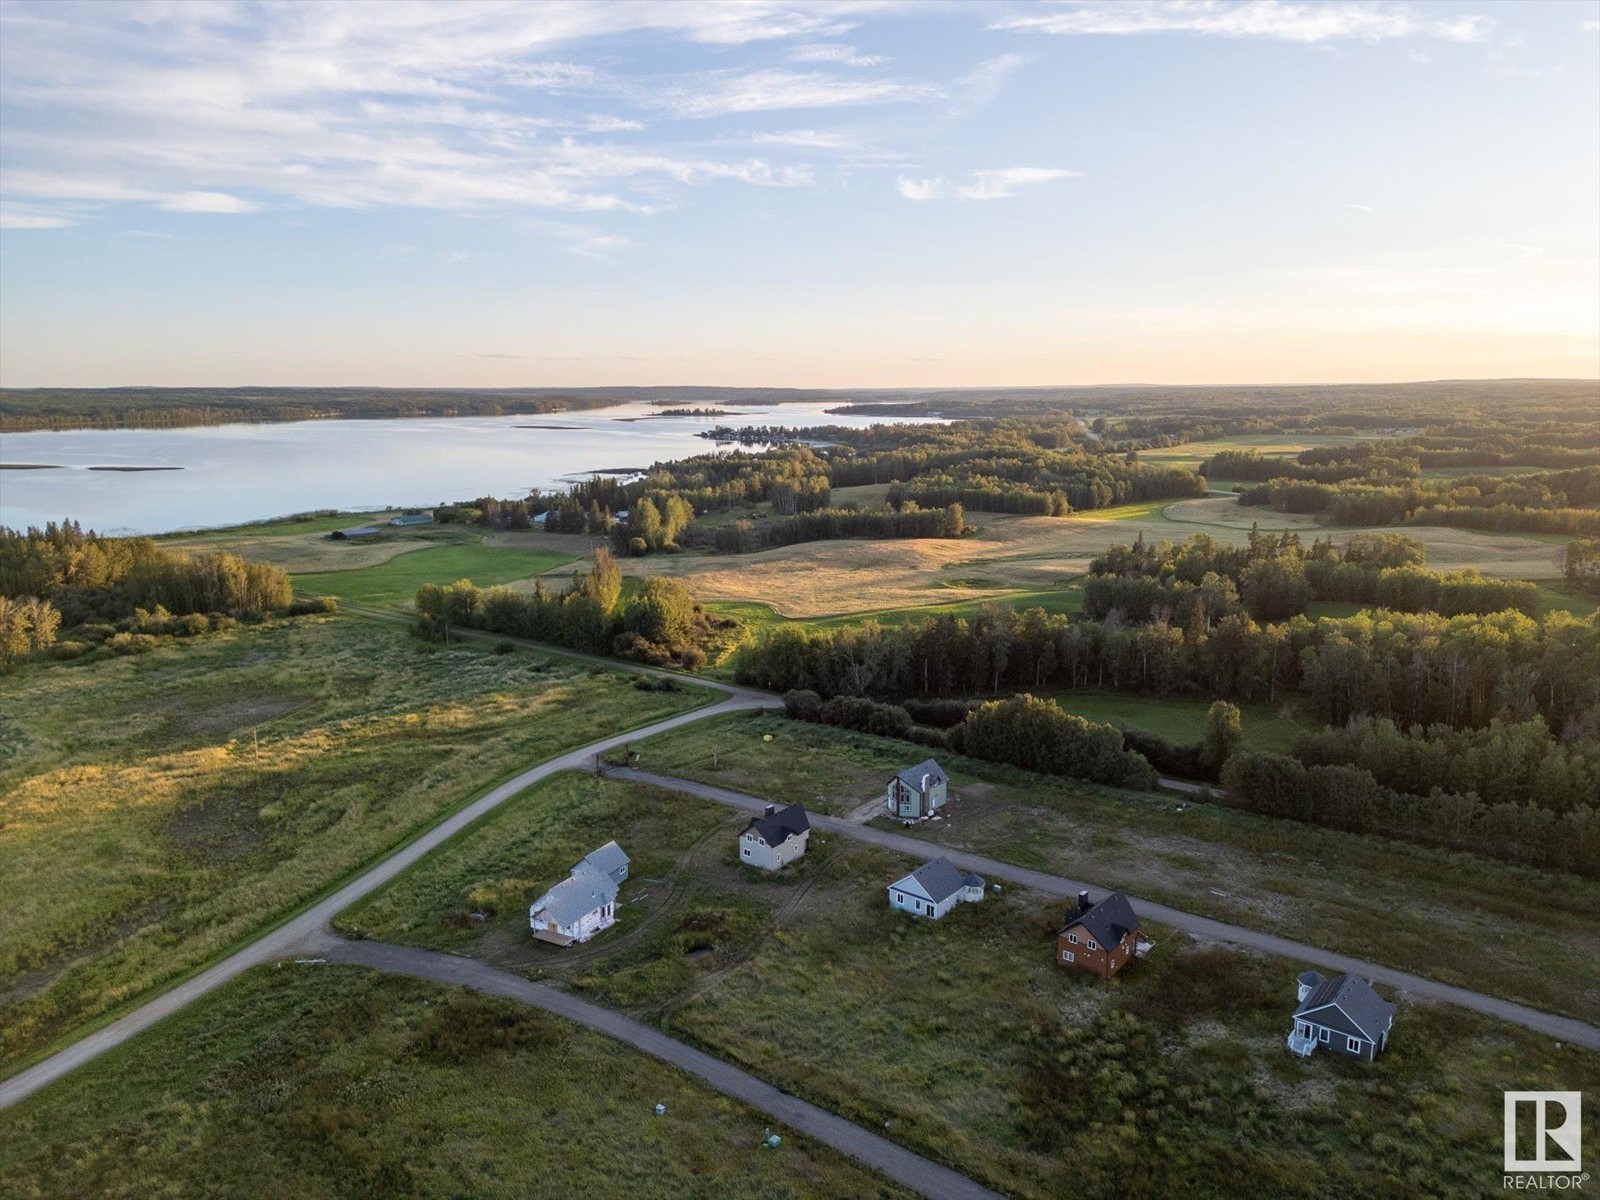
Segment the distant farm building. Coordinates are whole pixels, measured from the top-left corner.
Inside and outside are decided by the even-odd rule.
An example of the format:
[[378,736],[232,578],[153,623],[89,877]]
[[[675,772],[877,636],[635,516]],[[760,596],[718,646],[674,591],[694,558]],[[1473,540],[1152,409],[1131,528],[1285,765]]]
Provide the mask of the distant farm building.
[[888,887],[889,906],[894,909],[933,919],[940,919],[959,903],[982,901],[986,882],[975,874],[961,870],[942,857],[926,864]]
[[1304,1058],[1320,1047],[1370,1062],[1386,1047],[1396,1005],[1382,999],[1367,981],[1355,975],[1343,975],[1328,979],[1313,970],[1299,975],[1297,982],[1297,1008],[1293,1014],[1294,1028],[1286,1040],[1290,1050]]
[[900,771],[889,781],[886,793],[886,807],[889,815],[903,819],[919,819],[931,816],[947,802],[949,777],[932,758]]
[[350,540],[377,536],[380,532],[379,527],[372,525],[366,525],[337,530],[330,534],[330,538],[334,540]]
[[615,923],[615,908],[619,886],[628,876],[629,859],[615,841],[610,841],[573,866],[570,876],[544,894],[530,906],[530,927],[535,938],[561,946],[586,941]]
[[430,525],[434,522],[432,512],[427,513],[403,514],[392,518],[389,523],[391,526],[406,527],[413,526]]
[[1086,970],[1109,980],[1132,960],[1148,958],[1155,944],[1140,935],[1138,918],[1126,896],[1120,892],[1111,893],[1096,904],[1089,903],[1088,891],[1079,893],[1075,907],[1067,912],[1065,924],[1057,938],[1057,963],[1062,967]]
[[781,810],[768,804],[764,816],[752,819],[739,840],[740,862],[770,871],[780,869],[803,856],[806,852],[810,829],[809,819],[802,805],[795,804]]

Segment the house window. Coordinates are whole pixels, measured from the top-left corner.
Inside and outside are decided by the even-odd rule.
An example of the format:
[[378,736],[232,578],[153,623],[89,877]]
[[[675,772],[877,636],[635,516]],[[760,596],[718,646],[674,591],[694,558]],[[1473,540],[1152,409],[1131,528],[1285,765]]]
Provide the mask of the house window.
[[1098,946],[1095,940],[1091,938],[1087,943],[1087,949],[1091,951],[1097,950]]
[[1075,954],[1071,951],[1063,951],[1062,954],[1063,961],[1071,963],[1075,961]]
[[1320,1040],[1324,1043],[1331,1044],[1331,1030],[1323,1026],[1319,1031]]
[[1080,941],[1076,933],[1069,933],[1066,938],[1070,944],[1076,945]]
[[751,851],[749,847],[744,847],[742,851],[743,857],[748,858],[751,856]]
[[1361,1043],[1357,1038],[1349,1037],[1347,1040],[1347,1048],[1352,1053],[1360,1053]]

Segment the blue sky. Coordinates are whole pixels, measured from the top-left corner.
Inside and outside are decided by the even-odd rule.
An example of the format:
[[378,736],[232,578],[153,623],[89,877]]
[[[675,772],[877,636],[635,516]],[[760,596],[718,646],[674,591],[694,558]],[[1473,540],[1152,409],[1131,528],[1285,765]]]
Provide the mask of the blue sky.
[[295,4],[3,2],[0,17],[0,385],[348,384],[497,386],[656,383],[866,387],[1132,382],[1283,382],[1600,374],[1600,3],[797,3]]

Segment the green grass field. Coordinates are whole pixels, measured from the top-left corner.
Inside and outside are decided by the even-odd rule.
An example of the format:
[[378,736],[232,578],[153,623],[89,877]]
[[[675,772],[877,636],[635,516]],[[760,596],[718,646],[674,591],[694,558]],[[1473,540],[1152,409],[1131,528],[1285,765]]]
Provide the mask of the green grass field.
[[384,524],[400,510],[385,510],[377,512],[351,512],[297,516],[233,526],[164,535],[163,538],[213,538],[221,540],[237,537],[249,538],[309,534],[325,534],[336,530],[373,523]]
[[[1076,586],[1060,589],[1005,591],[958,600],[813,618],[786,618],[769,605],[755,602],[707,602],[704,607],[714,615],[736,617],[753,633],[776,624],[799,625],[822,630],[857,625],[870,620],[882,625],[897,625],[945,616],[971,618],[993,603],[1019,609],[1042,608],[1049,613],[1076,613],[1082,611],[1082,591]],[[952,591],[967,590],[953,587]]]
[[[843,1156],[635,1051],[549,1015],[506,1001],[351,967],[261,967],[0,1117],[0,1191],[12,1198],[201,1196],[247,1200],[317,1200],[359,1196],[511,1198],[613,1196],[746,1200],[863,1197],[896,1200],[910,1195]],[[770,1128],[784,1139],[776,1151],[761,1145]]]
[[[1053,965],[1060,904],[1012,887],[932,923],[888,910],[883,887],[915,862],[838,837],[814,837],[806,859],[773,877],[741,867],[732,851],[742,817],[718,806],[615,781],[573,776],[534,787],[349,915],[346,923],[370,936],[442,947],[563,984],[638,1015],[793,1092],[1016,1197],[1119,1196],[1142,1194],[1380,1195],[1432,1189],[1457,1195],[1498,1193],[1500,1088],[1581,1087],[1600,1077],[1600,1058],[1456,1009],[1402,1006],[1390,1052],[1370,1067],[1323,1055],[1302,1063],[1284,1048],[1298,964],[1203,946],[1155,925],[1156,956],[1107,984]],[[525,927],[525,902],[598,836],[612,836],[641,854],[620,897],[624,920],[584,946],[561,950],[533,942]]]
[[[916,826],[917,836],[1154,899],[1196,913],[1360,956],[1459,985],[1587,1019],[1600,1009],[1600,884],[1227,809],[1163,795],[1109,789],[938,753],[960,798],[940,824]],[[636,745],[641,767],[832,813],[847,813],[879,795],[891,772],[928,755],[924,747],[766,715],[719,717]]]
[[7,679],[5,717],[0,722],[0,872],[10,896],[0,911],[0,1066],[11,1066],[84,1023],[134,1001],[257,932],[511,773],[598,736],[689,708],[706,697],[699,689],[645,693],[623,675],[537,654],[497,655],[481,642],[441,650],[418,642],[401,629],[351,619],[304,618],[173,645],[136,657],[30,666]]
[[293,578],[297,592],[331,595],[349,603],[381,607],[399,607],[412,601],[419,586],[428,583],[446,584],[467,578],[484,587],[532,577],[574,561],[565,553],[496,546],[465,544],[416,549],[377,565],[347,570],[297,575]]
[[[1202,740],[1210,701],[1203,698],[1146,696],[1112,691],[1079,690],[1042,693],[1057,701],[1064,709],[1090,719],[1153,733],[1179,745]],[[1278,711],[1267,705],[1241,705],[1243,743],[1252,749],[1286,751],[1301,732],[1318,727],[1313,723],[1297,718],[1291,710]]]

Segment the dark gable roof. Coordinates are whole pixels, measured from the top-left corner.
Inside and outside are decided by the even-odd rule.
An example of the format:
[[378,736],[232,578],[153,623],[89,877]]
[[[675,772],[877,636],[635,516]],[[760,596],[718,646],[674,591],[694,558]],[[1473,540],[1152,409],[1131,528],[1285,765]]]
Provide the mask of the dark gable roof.
[[754,829],[769,846],[776,847],[791,837],[807,832],[810,828],[809,819],[802,805],[795,804],[769,815],[751,819],[746,831]]
[[1138,919],[1127,898],[1122,892],[1113,892],[1084,912],[1074,914],[1068,918],[1065,928],[1069,929],[1081,925],[1100,946],[1109,948],[1117,945],[1128,932],[1137,932],[1139,926]]
[[936,761],[930,758],[916,765],[897,772],[897,777],[909,787],[920,792],[925,777],[935,784],[948,781],[948,777]]
[[947,859],[942,857],[926,864],[913,872],[911,877],[923,888],[934,903],[941,903],[966,887],[984,888],[985,884],[982,878],[972,873],[959,870]]
[[1312,991],[1294,1013],[1295,1018],[1376,1042],[1389,1027],[1395,1005],[1382,999],[1365,979],[1353,975],[1343,975],[1324,981]]

